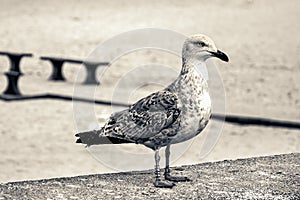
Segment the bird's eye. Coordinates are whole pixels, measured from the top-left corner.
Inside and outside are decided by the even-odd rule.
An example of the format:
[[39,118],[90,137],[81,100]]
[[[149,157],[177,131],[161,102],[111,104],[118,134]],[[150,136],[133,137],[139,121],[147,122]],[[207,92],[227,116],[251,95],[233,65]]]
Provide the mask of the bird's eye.
[[197,43],[203,47],[208,46],[207,44],[203,42],[201,42]]

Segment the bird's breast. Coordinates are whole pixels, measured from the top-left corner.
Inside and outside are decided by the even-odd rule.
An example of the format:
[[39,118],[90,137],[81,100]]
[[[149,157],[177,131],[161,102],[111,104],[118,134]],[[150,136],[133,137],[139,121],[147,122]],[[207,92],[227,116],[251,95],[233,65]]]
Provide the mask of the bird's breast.
[[176,143],[184,141],[190,139],[198,134],[204,129],[210,118],[211,112],[211,99],[208,90],[208,86],[206,81],[200,76],[196,74],[196,75],[192,76],[188,79],[186,79],[181,82],[180,89],[179,97],[181,104],[181,110],[179,120],[180,125],[176,136],[172,139],[172,143]]

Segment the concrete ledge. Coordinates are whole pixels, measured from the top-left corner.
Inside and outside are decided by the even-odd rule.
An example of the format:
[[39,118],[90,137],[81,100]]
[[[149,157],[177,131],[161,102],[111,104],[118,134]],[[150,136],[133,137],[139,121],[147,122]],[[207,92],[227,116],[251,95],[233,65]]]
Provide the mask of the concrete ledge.
[[0,184],[0,199],[300,199],[300,153],[290,154],[226,161],[211,163],[206,163],[189,166],[176,167],[172,169],[173,174],[183,174],[193,179],[193,182],[179,183],[172,189],[159,189],[152,186],[153,174],[149,171],[110,174],[91,175],[68,178],[61,178],[33,181],[15,182]]

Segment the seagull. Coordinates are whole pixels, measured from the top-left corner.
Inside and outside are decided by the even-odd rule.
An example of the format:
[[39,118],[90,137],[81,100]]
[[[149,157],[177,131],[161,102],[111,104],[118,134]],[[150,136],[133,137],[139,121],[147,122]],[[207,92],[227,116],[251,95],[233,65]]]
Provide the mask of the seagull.
[[[184,42],[182,52],[182,68],[178,77],[166,88],[141,99],[129,107],[128,109],[113,113],[103,127],[97,130],[78,133],[74,136],[79,137],[76,142],[86,144],[87,146],[105,144],[111,144],[132,143],[141,144],[153,150],[154,151],[155,165],[154,171],[155,175],[154,186],[160,188],[171,188],[176,184],[173,182],[181,182],[192,181],[187,177],[180,177],[172,176],[170,172],[169,162],[170,154],[170,145],[180,143],[190,139],[201,133],[208,123],[211,116],[211,100],[209,95],[208,84],[201,71],[205,65],[205,61],[209,58],[216,57],[228,63],[229,59],[225,53],[217,49],[212,39],[207,36],[200,34],[189,36]],[[166,162],[164,172],[164,181],[161,177],[159,164],[160,160],[159,149],[166,146],[165,153]]]

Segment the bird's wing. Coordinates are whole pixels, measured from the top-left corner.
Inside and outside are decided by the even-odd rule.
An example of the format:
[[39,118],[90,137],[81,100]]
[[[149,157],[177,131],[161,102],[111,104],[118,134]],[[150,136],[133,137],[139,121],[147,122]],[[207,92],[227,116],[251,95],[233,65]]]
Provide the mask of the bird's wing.
[[152,94],[140,100],[134,104],[128,109],[112,114],[110,118],[103,128],[101,135],[106,136],[110,136],[124,139],[138,143],[142,143],[152,137],[158,134],[162,131],[166,129],[175,122],[178,117],[180,113],[180,109],[178,105],[178,100],[177,95],[168,90],[164,90]]

